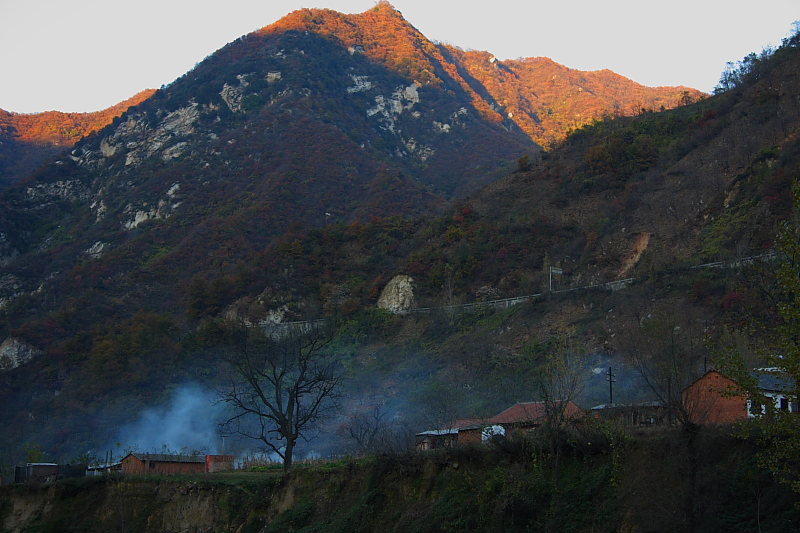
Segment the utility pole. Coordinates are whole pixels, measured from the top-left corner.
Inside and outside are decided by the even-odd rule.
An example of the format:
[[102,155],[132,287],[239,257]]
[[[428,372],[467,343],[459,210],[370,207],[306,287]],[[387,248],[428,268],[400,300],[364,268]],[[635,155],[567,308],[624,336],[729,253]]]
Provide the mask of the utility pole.
[[613,404],[613,384],[616,380],[615,379],[616,375],[612,372],[612,368],[610,365],[606,374],[606,378],[609,383],[609,404]]

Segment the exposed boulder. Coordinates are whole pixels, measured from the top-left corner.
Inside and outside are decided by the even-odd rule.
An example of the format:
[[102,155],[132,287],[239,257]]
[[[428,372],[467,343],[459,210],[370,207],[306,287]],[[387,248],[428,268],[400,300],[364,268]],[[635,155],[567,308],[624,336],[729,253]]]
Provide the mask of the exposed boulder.
[[30,361],[35,357],[41,354],[41,351],[34,347],[17,338],[9,337],[0,345],[0,372],[10,370],[15,368]]
[[417,305],[414,296],[413,277],[406,275],[397,275],[384,287],[377,304],[378,308],[385,309],[394,314],[404,314]]

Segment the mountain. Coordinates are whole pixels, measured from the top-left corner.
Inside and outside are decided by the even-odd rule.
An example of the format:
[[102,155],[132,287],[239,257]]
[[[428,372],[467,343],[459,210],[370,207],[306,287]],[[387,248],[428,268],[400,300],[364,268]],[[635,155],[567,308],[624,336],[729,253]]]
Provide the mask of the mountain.
[[[604,116],[631,115],[646,109],[670,108],[692,102],[705,96],[699,91],[683,87],[648,88],[608,71],[582,72],[559,65],[546,58],[500,61],[487,52],[464,51],[452,46],[432,43],[407,22],[389,3],[382,2],[366,13],[347,15],[328,10],[299,10],[256,33],[263,36],[294,31],[310,32],[336,41],[352,54],[361,54],[421,86],[443,87],[462,94],[482,117],[507,129],[521,131],[541,146],[550,148],[564,139],[567,132]],[[104,111],[93,113],[62,113],[54,111],[28,115],[0,111],[0,187],[19,180],[61,150],[108,123],[126,109],[150,97],[154,91],[148,90]],[[406,133],[399,133],[399,153],[411,153],[426,159],[430,148],[407,134],[411,131],[407,124]],[[373,82],[353,73],[348,91],[367,93]],[[447,131],[459,117],[441,117],[433,123],[437,131]],[[395,120],[380,110],[377,101],[371,109],[388,125]],[[429,173],[447,172],[447,165],[437,169],[434,164]],[[390,96],[383,105],[397,105]]]
[[570,132],[594,121],[611,116],[631,116],[647,111],[670,109],[695,102],[705,97],[705,93],[686,87],[646,87],[609,70],[587,72],[571,69],[543,57],[501,61],[487,52],[466,51],[450,46],[440,48],[457,64],[476,91],[491,103],[492,107],[512,121],[541,146],[551,149],[564,140]]
[[[80,141],[69,154],[42,167],[23,184],[8,191],[2,199],[0,262],[8,265],[0,296],[6,303],[38,289],[46,279],[44,292],[87,298],[86,283],[64,283],[72,269],[98,271],[113,279],[113,292],[139,295],[119,312],[126,314],[152,299],[175,306],[179,281],[233,270],[288,231],[379,216],[431,212],[446,199],[462,195],[507,173],[521,155],[537,155],[539,148],[524,131],[530,124],[509,119],[490,91],[481,89],[474,58],[480,55],[432,44],[388,4],[382,3],[362,14],[346,15],[326,10],[300,10],[223,48],[182,77],[129,110],[104,129]],[[632,107],[626,100],[607,97],[598,105],[624,110]],[[599,92],[600,81],[586,73],[586,87]],[[41,311],[14,315],[12,328]],[[159,278],[142,292],[136,277]],[[565,84],[579,74],[563,69]],[[641,87],[631,94],[639,106]]]
[[[617,90],[627,94],[585,100],[605,113],[629,110],[640,115],[620,122],[602,122],[578,133],[539,161],[541,149],[531,138],[545,106],[554,106],[554,95],[542,89],[521,105],[505,101],[526,94],[522,81],[504,93],[478,71],[484,66],[501,71],[503,80],[524,79],[528,62],[494,62],[482,55],[431,43],[388,4],[382,3],[362,14],[345,15],[325,10],[302,10],[225,46],[188,72],[3,192],[0,198],[0,319],[3,415],[18,431],[6,435],[17,443],[34,434],[65,453],[113,438],[114,420],[151,403],[178,381],[212,379],[219,367],[212,348],[216,319],[278,317],[286,320],[357,311],[373,304],[383,286],[396,272],[410,272],[419,282],[421,301],[441,303],[442,285],[450,285],[457,299],[466,300],[482,287],[508,295],[534,286],[545,255],[579,257],[586,247],[585,278],[601,244],[622,221],[617,199],[634,193],[633,183],[661,168],[654,163],[691,137],[707,111],[724,99],[709,99],[666,115],[641,111],[641,106],[660,107],[663,98],[608,74],[594,76],[558,68],[564,85],[584,75],[579,92]],[[572,128],[568,111],[554,111],[552,123]],[[51,432],[54,424],[74,432],[62,439]],[[94,429],[82,424],[87,419],[97,420]],[[455,214],[447,202],[461,201]],[[582,110],[588,123],[597,115]]]
[[328,10],[301,10],[260,31],[265,32],[292,30],[313,32],[335,38],[354,53],[363,53],[374,60],[388,65],[424,85],[441,85],[445,79],[455,81],[470,97],[475,108],[488,119],[503,124],[510,129],[519,128],[542,147],[551,148],[564,139],[568,132],[606,116],[634,115],[646,110],[668,109],[700,100],[707,95],[697,90],[686,87],[646,87],[608,70],[589,72],[570,69],[547,58],[534,58],[500,61],[488,52],[463,50],[455,46],[432,43],[403,19],[401,14],[386,2],[381,2],[374,8],[361,14],[347,15]]
[[[329,257],[332,263],[271,255],[281,269],[292,263],[298,276],[288,283],[314,294],[316,288],[356,274],[365,284],[352,292],[351,308],[366,307],[392,275],[406,272],[415,278],[419,306],[443,305],[443,286],[447,285],[457,301],[470,302],[491,295],[499,298],[538,293],[547,284],[546,265],[557,263],[564,272],[558,284],[576,287],[635,276],[648,276],[678,268],[763,254],[773,250],[777,233],[792,213],[792,183],[800,168],[800,147],[798,140],[800,81],[796,75],[800,60],[797,46],[786,46],[745,75],[740,87],[677,109],[603,121],[582,127],[528,168],[521,168],[453,205],[447,213],[417,222],[386,222],[339,232],[318,233],[297,245],[297,257]],[[726,293],[714,295],[718,311]],[[359,262],[348,262],[346,256],[359,258]]]
[[29,174],[38,167],[92,132],[102,129],[129,108],[139,104],[154,94],[156,90],[150,89],[139,92],[132,97],[102,111],[86,113],[65,113],[56,111],[28,114],[13,113],[0,109],[0,188],[13,184]]

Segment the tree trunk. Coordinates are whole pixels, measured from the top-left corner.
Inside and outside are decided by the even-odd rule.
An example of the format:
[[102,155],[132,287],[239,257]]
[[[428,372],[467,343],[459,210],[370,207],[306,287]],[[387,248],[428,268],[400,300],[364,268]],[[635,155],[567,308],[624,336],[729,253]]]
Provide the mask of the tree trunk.
[[692,533],[696,531],[698,518],[697,513],[697,476],[699,465],[699,461],[697,443],[699,428],[693,424],[690,423],[684,426],[684,435],[686,439],[687,455],[687,489],[685,507],[687,533]]
[[289,472],[292,466],[293,456],[294,441],[288,438],[284,453],[284,472]]

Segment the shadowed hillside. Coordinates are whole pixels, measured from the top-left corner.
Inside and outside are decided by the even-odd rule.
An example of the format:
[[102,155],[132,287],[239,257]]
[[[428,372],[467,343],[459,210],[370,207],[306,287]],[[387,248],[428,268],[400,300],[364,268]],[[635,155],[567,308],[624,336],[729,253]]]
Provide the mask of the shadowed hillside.
[[0,109],[0,188],[8,186],[25,177],[39,166],[73,145],[83,137],[106,126],[128,109],[141,103],[154,94],[155,90],[151,89],[140,92],[128,99],[102,111],[86,113],[65,113],[56,111],[28,114],[13,113]]

